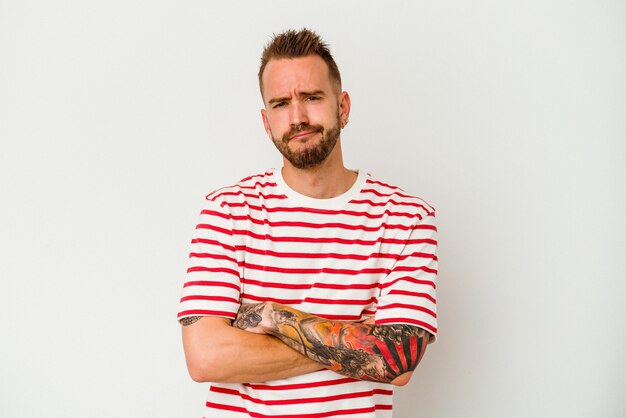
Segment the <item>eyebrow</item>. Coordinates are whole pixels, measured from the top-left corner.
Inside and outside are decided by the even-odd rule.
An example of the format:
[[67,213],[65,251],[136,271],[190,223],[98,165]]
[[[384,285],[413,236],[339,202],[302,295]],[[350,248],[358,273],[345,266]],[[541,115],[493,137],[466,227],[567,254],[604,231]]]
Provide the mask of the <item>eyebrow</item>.
[[[307,96],[324,95],[324,91],[322,90],[314,90],[316,91],[306,92],[308,91],[303,91],[298,94],[299,97]],[[288,97],[279,97],[277,98],[269,99],[268,104],[272,104],[290,100],[292,98]]]

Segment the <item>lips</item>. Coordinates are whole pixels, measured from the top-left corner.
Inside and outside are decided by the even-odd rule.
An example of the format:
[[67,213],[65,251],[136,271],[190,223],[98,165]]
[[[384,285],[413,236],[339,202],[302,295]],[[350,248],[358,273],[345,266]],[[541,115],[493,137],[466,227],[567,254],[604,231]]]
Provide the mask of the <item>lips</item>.
[[296,139],[301,138],[315,134],[318,131],[301,131],[296,134],[291,136],[289,139]]
[[294,127],[287,132],[282,136],[282,140],[285,144],[294,139],[303,139],[307,137],[311,136],[317,133],[323,134],[324,130],[323,126],[319,125],[312,125],[306,124],[305,126],[301,126],[297,129]]

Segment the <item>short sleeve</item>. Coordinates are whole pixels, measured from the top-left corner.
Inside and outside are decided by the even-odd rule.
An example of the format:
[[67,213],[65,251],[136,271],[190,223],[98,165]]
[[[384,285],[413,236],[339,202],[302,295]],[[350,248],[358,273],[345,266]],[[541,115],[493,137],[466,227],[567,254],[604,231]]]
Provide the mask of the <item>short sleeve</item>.
[[241,283],[234,242],[230,214],[214,201],[207,200],[200,214],[192,241],[188,262],[188,267],[184,282],[182,296],[179,304],[178,319],[193,316],[216,316],[235,319],[240,303]]
[[430,212],[413,226],[401,252],[391,271],[382,282],[375,319],[377,324],[408,324],[417,326],[426,330],[432,335],[431,343],[437,335],[436,305],[436,283],[438,260],[436,255],[437,243],[436,235],[437,231],[434,212]]

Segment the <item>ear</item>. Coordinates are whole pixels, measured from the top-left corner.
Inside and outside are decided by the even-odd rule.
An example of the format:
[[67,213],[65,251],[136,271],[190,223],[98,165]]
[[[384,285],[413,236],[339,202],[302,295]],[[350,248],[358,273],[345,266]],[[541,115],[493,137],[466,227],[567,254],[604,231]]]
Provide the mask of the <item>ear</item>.
[[267,134],[270,140],[272,140],[272,137],[266,109],[261,109],[261,114],[264,127]]
[[345,91],[339,94],[339,110],[340,124],[343,129],[348,122],[350,113],[351,105],[351,100],[349,94]]

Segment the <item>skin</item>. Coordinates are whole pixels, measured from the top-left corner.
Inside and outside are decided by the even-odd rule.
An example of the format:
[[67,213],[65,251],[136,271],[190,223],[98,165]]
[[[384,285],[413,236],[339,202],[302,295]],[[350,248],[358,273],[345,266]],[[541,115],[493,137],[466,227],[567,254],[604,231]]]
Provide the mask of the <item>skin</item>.
[[430,337],[429,333],[417,327],[402,324],[388,325],[375,325],[373,321],[355,322],[332,321],[300,311],[290,307],[270,302],[255,304],[243,304],[233,325],[238,328],[255,333],[273,335],[305,356],[322,364],[327,368],[352,378],[401,385],[406,384],[423,355]]
[[[349,93],[339,91],[339,84],[330,79],[328,68],[325,62],[319,56],[308,56],[303,58],[270,60],[262,76],[264,89],[263,94],[265,109],[260,110],[264,126],[269,138],[274,142],[281,139],[297,126],[323,126],[327,132],[339,122],[340,129],[346,126],[349,117],[351,105]],[[288,159],[284,158],[282,174],[285,181],[292,189],[307,196],[317,198],[329,198],[337,196],[347,191],[356,180],[357,174],[345,168],[343,164],[341,138],[338,138],[336,145],[326,159],[316,166],[301,169],[294,166]],[[317,146],[322,139],[322,134],[316,133],[299,135],[289,140],[285,145],[293,152],[304,152],[309,148]]]
[[246,383],[263,382],[291,377],[313,372],[324,368],[321,364],[304,356],[273,336],[256,334],[233,327],[230,320],[219,317],[193,317],[182,323],[183,344],[189,373],[192,379],[197,382]]
[[[383,382],[401,386],[407,383],[424,353],[429,337],[427,332],[409,325],[375,325],[372,320],[363,322],[348,322],[330,321],[278,304],[242,304],[234,325],[228,319],[216,317],[194,317],[181,320],[183,343],[189,372],[194,381],[235,383],[260,382],[291,377],[326,368],[357,379]],[[261,110],[262,121],[268,136],[282,153],[298,157],[306,153],[323,155],[323,159],[314,164],[298,166],[284,156],[282,174],[289,187],[303,195],[320,199],[336,197],[349,190],[356,180],[358,174],[345,168],[343,163],[340,132],[348,122],[351,104],[349,93],[340,91],[339,83],[331,79],[326,63],[317,55],[291,59],[273,59],[268,63],[262,76],[265,109]],[[336,141],[326,154],[319,149],[333,139],[337,127]]]

